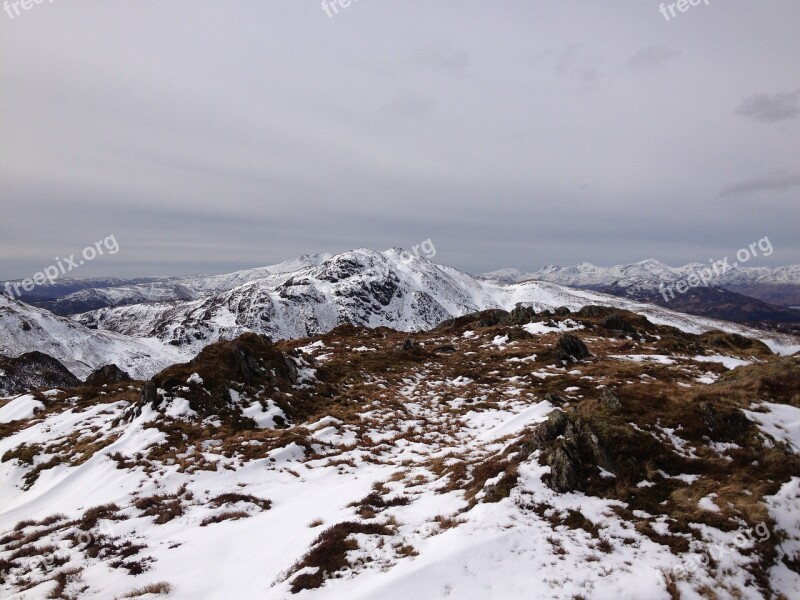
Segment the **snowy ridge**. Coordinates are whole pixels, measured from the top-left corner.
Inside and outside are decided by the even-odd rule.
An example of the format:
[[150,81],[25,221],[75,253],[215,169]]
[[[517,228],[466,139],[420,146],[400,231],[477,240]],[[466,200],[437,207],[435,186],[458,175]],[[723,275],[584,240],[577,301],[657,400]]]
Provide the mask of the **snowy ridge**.
[[[504,269],[483,274],[480,278],[507,283],[516,283],[528,280],[538,280],[576,287],[603,287],[616,284],[625,288],[634,286],[644,289],[657,289],[662,282],[666,285],[686,279],[701,269],[709,268],[709,264],[693,263],[678,267],[672,267],[653,259],[647,259],[636,263],[604,267],[594,265],[588,262],[566,267],[550,265],[534,272],[525,272],[515,269]],[[713,280],[713,285],[800,285],[800,265],[795,265],[776,267],[742,267],[735,268],[729,263],[729,270]]]

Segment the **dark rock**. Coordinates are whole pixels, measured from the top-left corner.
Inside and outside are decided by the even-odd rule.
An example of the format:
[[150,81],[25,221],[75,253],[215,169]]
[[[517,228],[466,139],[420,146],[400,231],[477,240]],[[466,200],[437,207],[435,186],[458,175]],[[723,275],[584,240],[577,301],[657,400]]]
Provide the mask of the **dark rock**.
[[157,392],[157,384],[152,380],[145,382],[141,394],[142,403],[150,405],[153,409],[157,409],[161,401],[161,399]]
[[86,381],[86,385],[96,385],[113,384],[127,381],[131,381],[130,375],[114,364],[110,364],[99,368],[89,375]]
[[704,401],[699,403],[698,408],[704,423],[708,430],[712,440],[717,441],[734,441],[739,440],[749,431],[752,426],[751,422],[739,409],[724,409],[718,410],[709,402]]
[[577,452],[577,448],[573,440],[559,440],[554,450],[548,455],[547,462],[551,469],[549,484],[554,490],[562,493],[569,492],[581,489],[578,467],[578,461],[576,457]]
[[30,352],[15,358],[0,356],[0,382],[0,395],[6,396],[18,394],[40,388],[60,388],[64,389],[78,386],[81,382],[58,360],[46,354],[39,352]]
[[604,317],[615,311],[616,309],[609,307],[597,305],[586,305],[577,312],[577,317],[596,318]]
[[531,307],[517,306],[510,312],[505,320],[508,325],[523,325],[531,322],[536,316],[535,310]]
[[626,333],[635,333],[637,330],[629,320],[619,315],[611,315],[602,320],[602,326],[610,331]]
[[591,357],[592,355],[583,341],[576,336],[570,333],[564,333],[559,336],[557,347],[560,360],[583,360]]
[[[644,316],[624,310],[612,307],[592,305],[588,305],[581,308],[576,314],[576,318],[583,320],[591,320],[591,323],[598,323],[607,330],[613,332],[618,335],[640,333],[653,330],[655,326]],[[590,324],[585,322],[583,323],[588,326]]]
[[435,348],[431,351],[434,354],[452,354],[456,352],[456,348],[451,345],[443,345]]
[[479,320],[478,321],[478,325],[482,327],[488,327],[503,324],[509,317],[509,312],[499,309],[493,309],[491,310],[483,311]]
[[566,316],[570,315],[572,311],[567,307],[566,306],[562,306],[557,308],[556,308],[554,312],[555,316]]
[[567,402],[567,400],[560,396],[556,394],[552,393],[547,393],[542,400],[550,402],[553,406],[561,406]]
[[422,352],[422,348],[419,343],[415,342],[413,339],[407,338],[402,343],[397,345],[394,349],[398,352],[413,354],[419,354]]
[[434,329],[440,331],[462,330],[471,327],[489,327],[503,324],[509,317],[510,313],[500,309],[492,309],[471,313],[451,319],[445,320]]
[[613,473],[618,469],[599,435],[587,424],[580,419],[575,419],[560,410],[554,410],[548,416],[547,420],[533,428],[524,439],[520,447],[521,455],[526,458],[537,450],[542,450],[543,460],[552,468],[546,483],[557,492],[582,491],[585,487],[584,483],[588,478],[597,474],[599,467]]

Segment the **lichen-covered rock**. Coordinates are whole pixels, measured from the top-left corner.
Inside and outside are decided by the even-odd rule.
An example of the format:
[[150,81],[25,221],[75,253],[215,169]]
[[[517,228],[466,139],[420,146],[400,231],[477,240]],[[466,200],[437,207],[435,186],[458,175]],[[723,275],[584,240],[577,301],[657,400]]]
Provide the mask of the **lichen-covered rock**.
[[605,388],[598,399],[600,406],[607,410],[614,412],[622,409],[622,403],[618,396],[609,388]]
[[561,410],[554,410],[548,415],[548,419],[531,430],[520,447],[520,452],[523,457],[529,456],[537,450],[542,451],[541,459],[552,469],[546,480],[551,488],[559,492],[581,491],[585,489],[585,481],[588,477],[599,473],[598,467],[613,474],[617,468],[615,463],[600,437],[589,425],[579,418],[571,417]]

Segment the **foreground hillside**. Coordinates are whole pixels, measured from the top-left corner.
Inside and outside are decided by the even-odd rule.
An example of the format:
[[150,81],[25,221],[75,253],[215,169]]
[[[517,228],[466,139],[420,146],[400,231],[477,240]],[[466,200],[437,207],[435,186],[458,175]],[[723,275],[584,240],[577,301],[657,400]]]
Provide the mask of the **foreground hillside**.
[[113,370],[81,388],[40,391],[0,402],[0,563],[3,597],[14,598],[433,598],[796,598],[800,590],[800,357],[778,357],[760,342],[719,332],[691,335],[624,311],[590,306],[578,312],[487,311],[447,321],[429,332],[411,334],[345,325],[321,336],[275,344],[255,333],[207,347],[191,362],[167,368],[148,381],[120,381]]

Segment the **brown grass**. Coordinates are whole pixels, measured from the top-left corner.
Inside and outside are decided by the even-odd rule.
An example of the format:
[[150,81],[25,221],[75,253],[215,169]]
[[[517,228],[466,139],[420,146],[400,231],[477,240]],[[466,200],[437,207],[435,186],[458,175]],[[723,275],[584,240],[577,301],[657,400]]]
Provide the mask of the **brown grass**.
[[172,586],[167,582],[159,582],[155,583],[152,583],[139,587],[133,589],[122,596],[122,598],[136,598],[150,594],[167,595],[172,591]]
[[315,541],[311,550],[289,570],[289,574],[287,578],[298,571],[307,567],[317,569],[316,573],[306,573],[296,576],[291,582],[291,593],[297,593],[303,590],[319,588],[324,582],[326,574],[331,575],[349,566],[346,557],[347,552],[358,549],[357,543],[348,537],[353,534],[388,535],[392,532],[385,525],[344,522],[335,525],[323,531]]

